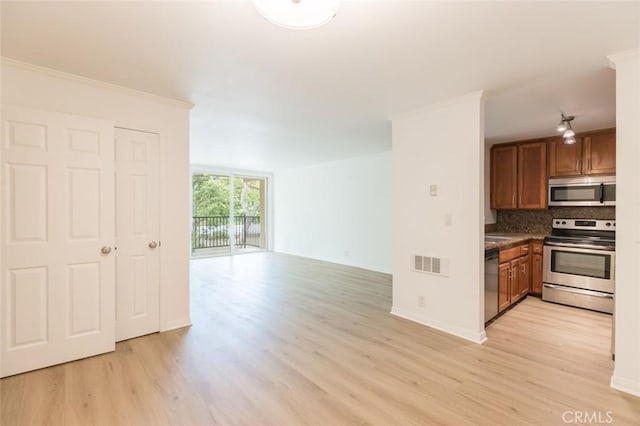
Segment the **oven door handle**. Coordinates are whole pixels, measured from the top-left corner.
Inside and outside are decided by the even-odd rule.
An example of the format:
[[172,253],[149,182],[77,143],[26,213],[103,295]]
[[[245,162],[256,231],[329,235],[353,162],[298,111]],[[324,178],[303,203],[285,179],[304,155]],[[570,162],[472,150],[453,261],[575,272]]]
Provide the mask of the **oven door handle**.
[[552,284],[544,283],[543,286],[549,288],[576,294],[587,295],[596,297],[613,299],[613,294],[591,291],[587,290],[575,289],[568,287],[563,286],[559,286]]
[[586,249],[591,250],[594,252],[604,252],[608,251],[612,252],[616,250],[613,248],[608,248],[604,247],[601,249],[596,249],[593,245],[583,244],[565,243],[545,242],[544,245],[549,246],[557,247],[578,248]]

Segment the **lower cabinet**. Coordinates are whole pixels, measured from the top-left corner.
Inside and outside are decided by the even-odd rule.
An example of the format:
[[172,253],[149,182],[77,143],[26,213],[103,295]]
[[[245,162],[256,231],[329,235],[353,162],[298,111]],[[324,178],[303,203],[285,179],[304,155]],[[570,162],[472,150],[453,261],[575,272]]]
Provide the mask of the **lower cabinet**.
[[513,303],[520,298],[520,282],[522,281],[520,272],[521,270],[521,258],[512,260],[510,263],[511,271],[511,280],[509,285],[510,289],[510,302]]
[[530,256],[524,256],[520,258],[519,265],[519,281],[518,285],[520,298],[526,296],[527,292],[528,294],[531,280],[531,263]]
[[510,262],[506,262],[499,265],[498,297],[498,311],[501,312],[505,309],[510,306],[510,302],[511,298],[510,293],[510,286],[511,266]]
[[542,294],[542,285],[543,263],[543,245],[542,241],[532,241],[531,246],[531,284],[530,293],[538,296]]
[[529,252],[529,243],[503,250],[501,250],[499,255],[498,310],[502,311],[525,296],[529,291],[531,279],[531,262]]

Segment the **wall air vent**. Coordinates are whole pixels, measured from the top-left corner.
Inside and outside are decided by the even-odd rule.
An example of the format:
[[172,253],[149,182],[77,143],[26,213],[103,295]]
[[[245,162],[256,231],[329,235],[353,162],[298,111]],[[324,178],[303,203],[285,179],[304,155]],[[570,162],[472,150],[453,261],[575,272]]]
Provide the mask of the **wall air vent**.
[[431,257],[424,256],[420,255],[412,255],[412,271],[427,273],[435,275],[444,276],[449,276],[449,260],[445,258]]
[[415,255],[414,258],[414,265],[413,270],[418,271],[422,271],[423,269],[423,257],[421,256]]
[[441,262],[440,258],[432,258],[431,271],[432,272],[436,274],[440,274],[441,270],[440,265],[441,267]]
[[430,257],[423,257],[423,267],[422,271],[425,272],[431,272],[432,264],[432,258]]

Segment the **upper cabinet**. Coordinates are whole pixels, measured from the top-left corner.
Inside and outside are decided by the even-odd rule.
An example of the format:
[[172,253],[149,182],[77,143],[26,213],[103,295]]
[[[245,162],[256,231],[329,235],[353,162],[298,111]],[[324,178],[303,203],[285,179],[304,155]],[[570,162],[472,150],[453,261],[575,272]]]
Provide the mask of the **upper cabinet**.
[[565,177],[578,176],[582,174],[582,137],[576,137],[576,143],[571,145],[565,144],[563,137],[557,137],[552,139],[549,145],[549,177]]
[[588,175],[608,175],[615,174],[616,170],[616,137],[615,128],[607,131],[593,133],[584,137],[583,148],[583,157],[585,163],[583,167],[583,174]]
[[491,150],[491,209],[543,209],[547,207],[547,171],[546,142],[541,141],[529,143],[504,145],[496,145]]
[[513,209],[517,208],[517,181],[518,151],[517,146],[513,145],[507,146],[494,146],[491,150],[491,209]]
[[615,129],[609,129],[582,134],[577,138],[576,144],[566,145],[561,137],[553,138],[549,145],[549,177],[566,177],[586,175],[613,175],[616,171],[616,136]]
[[546,142],[532,143],[518,145],[518,208],[525,209],[543,209],[547,207],[547,157],[546,150],[547,146]]

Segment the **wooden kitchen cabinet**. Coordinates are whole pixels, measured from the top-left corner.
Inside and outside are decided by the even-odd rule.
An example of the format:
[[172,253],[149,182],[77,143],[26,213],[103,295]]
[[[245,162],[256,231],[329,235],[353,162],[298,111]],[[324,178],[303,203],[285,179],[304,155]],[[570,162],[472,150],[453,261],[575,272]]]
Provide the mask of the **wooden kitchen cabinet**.
[[491,151],[491,209],[542,209],[547,207],[547,173],[546,140],[536,142],[494,146]]
[[510,262],[499,265],[498,295],[498,311],[501,312],[505,309],[510,305],[510,281],[511,267]]
[[523,209],[542,209],[547,207],[547,165],[546,142],[533,143],[523,144],[518,146],[518,208]]
[[549,143],[549,151],[548,155],[549,173],[549,177],[567,177],[578,176],[582,174],[582,138],[576,136],[576,143],[571,145],[565,144],[563,137],[558,137],[552,139]]
[[594,133],[584,137],[583,148],[583,155],[584,159],[583,174],[588,175],[611,175],[616,173],[616,135],[615,130],[611,131],[607,131]]
[[519,292],[519,297],[521,298],[527,295],[529,291],[530,283],[531,271],[530,262],[530,256],[527,255],[520,258],[519,265],[519,286],[518,284]]
[[516,197],[517,187],[517,183],[518,149],[516,145],[511,145],[507,146],[497,146],[492,148],[491,153],[491,209],[513,209],[517,208],[517,201]]
[[549,144],[549,177],[573,177],[585,175],[614,175],[616,171],[616,129],[607,129],[592,132],[588,132],[576,137],[576,144],[566,146],[562,137],[553,138]]
[[542,286],[543,264],[543,241],[533,241],[531,244],[531,284],[530,293],[536,295],[542,295]]
[[510,299],[511,297],[510,303],[512,304],[517,301],[520,297],[520,290],[519,286],[520,280],[520,259],[515,259],[510,262],[511,273],[510,294]]
[[498,310],[501,312],[525,296],[529,292],[530,280],[530,269],[529,243],[501,250],[499,254],[499,271],[498,294]]
[[538,295],[542,295],[542,270],[543,266],[542,258],[543,258],[541,254],[532,254],[532,267],[531,290],[531,294]]

